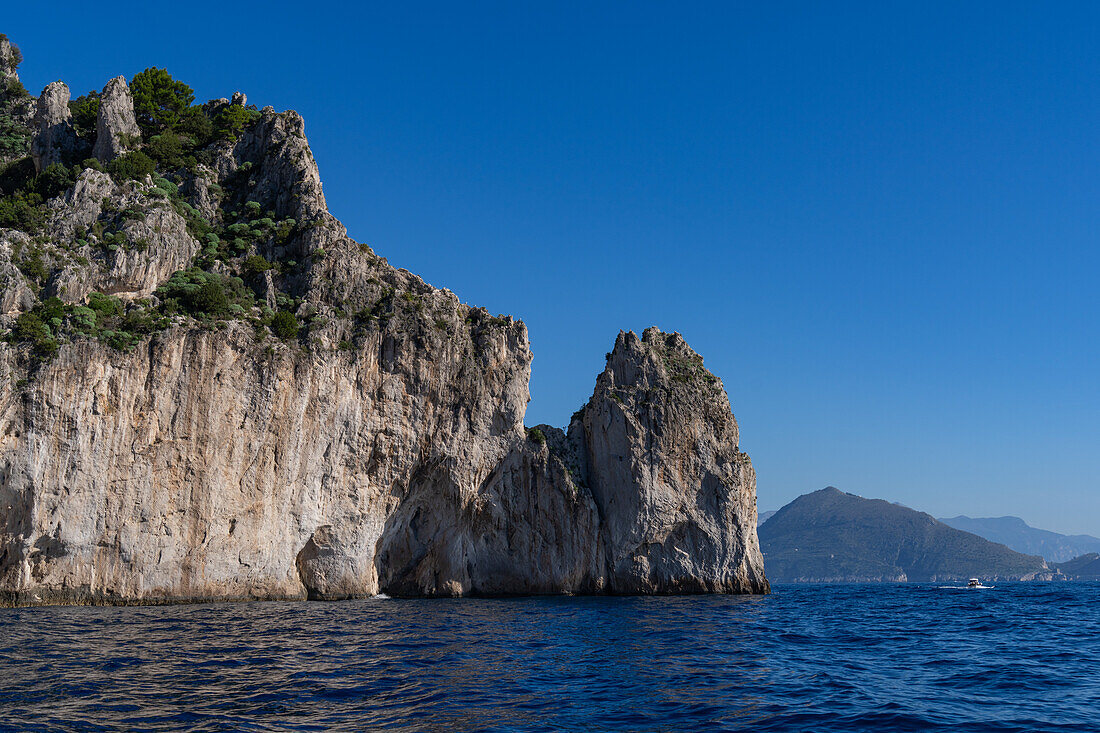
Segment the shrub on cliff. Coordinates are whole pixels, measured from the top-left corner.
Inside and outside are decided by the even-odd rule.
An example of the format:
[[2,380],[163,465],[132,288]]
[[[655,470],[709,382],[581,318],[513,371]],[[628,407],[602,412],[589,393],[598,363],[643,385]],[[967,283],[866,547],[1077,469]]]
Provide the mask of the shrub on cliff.
[[189,298],[189,305],[193,311],[213,316],[223,315],[228,311],[229,301],[221,282],[210,278],[200,286]]
[[14,228],[32,234],[37,233],[45,223],[47,213],[42,205],[41,197],[37,194],[20,192],[0,199],[0,228]]
[[273,333],[279,338],[285,340],[289,340],[297,337],[300,327],[297,319],[294,314],[287,311],[279,311],[273,316],[270,327]]
[[0,109],[0,158],[10,159],[26,155],[28,151],[31,138],[31,129],[5,109]]
[[213,124],[215,133],[218,137],[232,141],[236,141],[243,130],[261,117],[257,110],[250,110],[240,105],[230,105],[223,108],[215,117]]
[[33,344],[35,352],[38,356],[48,358],[54,355],[58,350],[59,346],[49,328],[36,313],[28,312],[20,315],[12,328],[9,339],[13,341]]
[[144,134],[148,136],[164,130],[175,128],[181,121],[194,101],[194,92],[187,84],[176,80],[164,69],[150,67],[135,75],[129,85],[133,100],[136,119]]
[[35,179],[34,186],[37,193],[44,199],[49,199],[68,189],[76,181],[72,170],[58,163],[54,163],[45,168]]
[[169,313],[184,312],[192,315],[218,318],[229,315],[243,315],[253,306],[254,294],[244,284],[240,278],[224,276],[196,268],[174,273],[169,280],[157,288],[156,293],[161,300],[162,308]]
[[273,268],[273,264],[260,255],[252,255],[245,259],[242,266],[245,274],[251,277],[258,275]]
[[18,269],[30,280],[40,285],[44,284],[49,275],[49,271],[42,258],[41,251],[36,249],[23,258],[18,264]]
[[30,98],[31,94],[26,89],[22,83],[17,79],[11,79],[8,82],[4,90],[5,94],[12,99],[23,99]]
[[144,150],[155,162],[161,170],[169,171],[184,167],[192,167],[196,164],[194,157],[185,154],[184,142],[178,134],[169,130],[152,137],[145,146]]
[[100,99],[100,95],[98,91],[93,90],[69,102],[69,107],[77,134],[83,137],[94,135],[96,130]]
[[140,151],[132,151],[110,162],[107,167],[108,173],[118,182],[123,182],[127,180],[139,180],[155,172],[155,163],[148,155]]
[[120,299],[100,292],[91,292],[88,296],[88,307],[95,314],[95,318],[97,325],[101,325],[103,321],[112,318],[121,314],[122,310],[122,304]]
[[213,123],[200,106],[193,106],[185,110],[175,128],[177,132],[190,138],[194,148],[203,147],[211,141],[215,133]]
[[31,312],[25,312],[18,317],[12,330],[12,334],[18,341],[34,341],[43,338],[49,338],[51,334],[50,330],[40,318],[35,314]]
[[27,156],[11,163],[0,170],[0,193],[11,194],[21,189],[27,188],[29,183],[33,182],[36,174],[33,158]]

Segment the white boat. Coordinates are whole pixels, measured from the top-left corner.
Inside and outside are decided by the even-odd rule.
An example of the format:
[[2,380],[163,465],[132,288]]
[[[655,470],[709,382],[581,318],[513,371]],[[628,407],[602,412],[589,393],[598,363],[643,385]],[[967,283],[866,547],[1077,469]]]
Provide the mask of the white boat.
[[969,588],[977,588],[982,587],[981,581],[977,578],[969,578],[967,586]]

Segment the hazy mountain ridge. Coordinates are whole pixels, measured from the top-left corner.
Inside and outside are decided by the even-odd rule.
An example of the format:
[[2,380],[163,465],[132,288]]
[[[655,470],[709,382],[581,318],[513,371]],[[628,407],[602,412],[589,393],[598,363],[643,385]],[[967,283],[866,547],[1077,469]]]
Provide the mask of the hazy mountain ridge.
[[973,518],[962,515],[938,520],[942,523],[1004,545],[1021,553],[1041,556],[1049,562],[1061,563],[1088,553],[1100,552],[1100,538],[1087,535],[1066,535],[1032,527],[1019,517],[1007,516],[992,518]]
[[830,582],[927,581],[962,580],[970,577],[1023,580],[1052,576],[1052,572],[1042,558],[1018,553],[1004,546],[938,522],[933,516],[879,499],[867,499],[830,487],[799,497],[781,509],[758,529],[766,570],[773,582]]

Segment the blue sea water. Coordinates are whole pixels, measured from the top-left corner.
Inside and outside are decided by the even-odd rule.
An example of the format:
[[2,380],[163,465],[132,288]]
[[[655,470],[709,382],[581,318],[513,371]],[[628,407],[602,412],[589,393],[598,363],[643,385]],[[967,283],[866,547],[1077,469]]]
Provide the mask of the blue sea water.
[[431,731],[668,731],[701,730],[803,731],[914,730],[991,731],[1100,730],[1100,584],[1020,583],[983,590],[947,590],[931,585],[778,586],[768,597],[552,598],[429,600],[374,599],[333,603],[267,603],[125,608],[59,607],[0,610],[0,730],[293,731],[350,730]]

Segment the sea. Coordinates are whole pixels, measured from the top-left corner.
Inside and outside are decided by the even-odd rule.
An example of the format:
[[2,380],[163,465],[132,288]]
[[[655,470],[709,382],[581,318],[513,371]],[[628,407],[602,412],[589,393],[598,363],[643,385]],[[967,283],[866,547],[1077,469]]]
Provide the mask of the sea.
[[1100,583],[1014,583],[973,591],[932,584],[780,585],[769,596],[593,597],[421,600],[376,598],[342,602],[269,602],[148,607],[44,607],[0,610],[0,731],[24,731],[497,731],[1100,731]]

